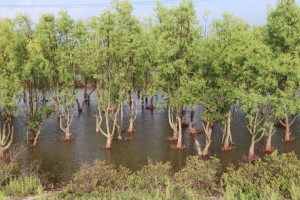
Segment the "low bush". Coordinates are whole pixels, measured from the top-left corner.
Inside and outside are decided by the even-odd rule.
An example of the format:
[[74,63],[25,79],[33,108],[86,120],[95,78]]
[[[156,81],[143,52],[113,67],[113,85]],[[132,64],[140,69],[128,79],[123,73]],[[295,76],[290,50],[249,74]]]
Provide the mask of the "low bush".
[[129,176],[128,177],[128,187],[138,189],[136,190],[152,189],[156,189],[158,188],[162,190],[165,190],[167,186],[167,183],[171,181],[171,166],[169,162],[168,162],[164,164],[160,162],[155,164],[153,163],[149,160],[147,165],[143,166],[142,169]]
[[[64,195],[63,199],[73,199],[71,198],[82,199],[87,198],[91,199],[95,198],[104,199],[199,199],[212,192],[216,191],[217,183],[217,175],[220,167],[219,160],[215,158],[206,161],[202,160],[195,156],[196,157],[188,157],[186,166],[182,170],[174,175],[171,170],[171,166],[169,162],[165,163],[152,163],[150,160],[148,164],[138,171],[132,174],[128,169],[121,167],[117,169],[111,165],[107,165],[102,161],[95,161],[95,163],[91,165],[84,164],[77,173],[75,173],[72,179],[67,186]],[[196,190],[201,191],[203,192],[195,192]]]
[[39,194],[43,193],[44,189],[38,177],[34,176],[30,177],[14,178],[9,181],[9,182],[5,187],[3,191],[4,192],[6,196],[25,197],[25,196]]
[[11,148],[7,155],[7,158],[3,160],[1,158],[0,161],[0,186],[3,186],[7,184],[11,178],[21,173],[21,169],[18,161],[20,157],[22,157],[24,150],[25,149],[23,145],[16,145],[12,147]]
[[186,166],[174,175],[174,182],[188,189],[192,189],[203,195],[207,195],[219,193],[219,188],[218,186],[221,169],[220,160],[214,157],[209,158],[211,159],[205,160],[202,159],[198,156],[189,156],[186,161]]
[[104,192],[107,190],[119,190],[126,187],[126,181],[127,177],[130,172],[128,169],[121,167],[118,169],[111,165],[106,165],[104,161],[96,160],[92,165],[84,164],[77,173],[74,174],[73,177],[66,187],[67,192],[79,193],[100,192]]
[[300,195],[299,193],[300,177],[300,162],[297,157],[294,153],[290,153],[279,155],[275,152],[268,156],[263,160],[258,160],[253,164],[241,164],[239,168],[229,167],[228,172],[223,174],[221,180],[221,184],[224,192],[224,196],[230,199],[299,199]]

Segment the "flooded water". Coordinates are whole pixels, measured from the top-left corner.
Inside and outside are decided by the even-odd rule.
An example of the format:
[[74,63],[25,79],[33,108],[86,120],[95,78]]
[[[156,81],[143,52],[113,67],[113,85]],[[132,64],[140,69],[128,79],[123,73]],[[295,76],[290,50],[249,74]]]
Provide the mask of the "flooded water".
[[[25,157],[22,160],[23,164],[36,160],[41,161],[41,169],[49,174],[53,177],[52,181],[56,182],[69,179],[74,172],[76,172],[83,163],[92,163],[95,159],[104,160],[108,163],[119,165],[130,168],[132,170],[137,170],[147,163],[149,158],[153,161],[170,162],[175,171],[183,167],[187,156],[197,154],[194,144],[195,139],[204,142],[205,138],[204,134],[193,136],[187,133],[187,129],[184,129],[184,143],[186,147],[184,150],[177,150],[170,148],[171,142],[166,141],[167,136],[172,136],[172,130],[169,126],[167,112],[161,109],[147,110],[140,110],[135,123],[136,132],[132,136],[132,140],[124,141],[113,140],[112,150],[106,150],[101,147],[105,145],[106,139],[103,135],[95,132],[95,117],[96,112],[95,99],[95,93],[91,97],[91,105],[85,107],[82,113],[75,112],[73,122],[71,127],[71,131],[76,137],[75,141],[69,142],[61,142],[59,138],[64,135],[60,129],[55,115],[48,119],[43,126],[40,140],[35,148],[26,147]],[[214,126],[212,144],[210,151],[211,155],[216,155],[221,161],[224,169],[229,163],[236,164],[243,162],[242,157],[247,154],[250,143],[250,137],[245,126],[245,115],[241,112],[237,112],[232,122],[232,132],[235,149],[230,152],[220,152],[220,146],[222,137],[221,130],[218,126]],[[281,140],[285,134],[282,129],[278,128],[273,138],[272,144],[280,153],[293,151],[300,156],[299,133],[299,121],[296,121],[292,129],[292,135],[296,137],[296,140],[288,144],[284,144]],[[24,143],[26,146],[26,127],[24,124],[25,115],[21,111],[18,116],[14,119],[15,129],[15,143]],[[195,114],[195,122],[196,127],[201,127],[200,122],[200,114],[201,110],[199,107]],[[128,108],[125,104],[124,109],[124,127],[128,127]],[[265,138],[263,138],[260,143],[256,145],[256,155],[263,156],[260,152],[258,148],[262,147],[265,142]],[[187,112],[186,122],[189,122],[189,112]],[[157,102],[159,98],[154,99]]]

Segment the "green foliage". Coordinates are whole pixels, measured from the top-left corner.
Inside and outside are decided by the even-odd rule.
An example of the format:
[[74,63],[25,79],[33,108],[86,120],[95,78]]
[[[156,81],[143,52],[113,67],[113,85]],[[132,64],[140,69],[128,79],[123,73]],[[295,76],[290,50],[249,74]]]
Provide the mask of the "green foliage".
[[224,197],[230,197],[240,199],[266,199],[270,198],[279,199],[285,198],[289,199],[298,197],[299,193],[298,189],[299,189],[298,185],[300,184],[300,162],[294,153],[290,153],[279,155],[275,152],[263,160],[259,160],[253,164],[243,164],[236,170],[233,168],[229,168],[227,173],[223,173],[221,180],[221,184],[224,191]]
[[84,164],[80,169],[79,172],[75,173],[72,179],[66,188],[67,192],[85,193],[94,192],[101,192],[109,190],[119,190],[126,186],[126,178],[129,174],[129,170],[125,168],[120,167],[119,169],[115,169],[112,165],[106,165],[104,161],[100,161],[96,160],[93,165]]
[[269,35],[268,39],[270,44],[275,52],[285,52],[283,53],[299,51],[300,25],[300,7],[296,4],[295,0],[278,0],[278,3],[275,9],[270,11],[268,15],[267,26]]
[[201,160],[196,156],[194,157],[189,157],[187,161],[187,165],[180,171],[174,175],[171,171],[170,163],[152,163],[151,161],[141,169],[135,173],[131,173],[128,169],[121,167],[117,169],[110,165],[106,165],[105,162],[97,161],[92,165],[85,165],[81,167],[80,171],[74,174],[74,176],[66,188],[62,198],[70,199],[75,197],[80,199],[101,197],[101,199],[114,199],[135,198],[139,197],[139,199],[160,199],[164,197],[164,199],[196,199],[200,197],[206,197],[214,194],[217,190],[218,174],[220,169],[219,160],[215,158],[205,161]]
[[46,119],[53,114],[53,107],[51,106],[41,106],[41,108],[35,112],[33,116],[31,116],[27,119],[26,124],[31,131],[35,133],[38,131],[39,127],[44,121]]
[[18,160],[12,160],[10,161],[0,161],[0,185],[2,185],[6,183],[19,169],[19,165],[17,161]]
[[170,163],[164,163],[166,164],[161,163],[157,163],[153,164],[150,160],[148,164],[148,165],[145,166],[140,170],[128,177],[128,186],[129,188],[133,188],[137,190],[142,190],[149,189],[149,190],[153,189],[157,189],[159,188],[164,191],[166,189],[167,185],[171,180],[171,167]]
[[208,160],[203,160],[201,159],[197,156],[191,156],[187,158],[185,167],[175,174],[175,182],[187,188],[190,188],[203,194],[207,193],[211,193],[215,192],[218,187],[219,178],[218,178],[220,174],[220,160],[214,157]]
[[152,31],[155,36],[157,48],[156,50],[157,58],[157,63],[156,72],[154,80],[156,85],[160,88],[160,90],[168,94],[168,100],[171,105],[178,110],[180,108],[190,102],[189,97],[184,95],[188,92],[190,88],[184,87],[185,82],[187,79],[192,77],[193,73],[197,71],[198,65],[197,59],[198,55],[196,51],[200,42],[199,38],[201,37],[201,29],[198,25],[198,23],[193,2],[189,0],[184,0],[177,7],[171,8],[167,8],[160,4],[157,5],[156,12],[156,22],[152,27]]
[[34,176],[29,177],[25,176],[25,177],[18,178],[14,178],[11,180],[10,180],[9,184],[5,186],[4,191],[4,193],[8,196],[23,197],[34,194],[41,194],[44,190],[42,185],[38,177]]

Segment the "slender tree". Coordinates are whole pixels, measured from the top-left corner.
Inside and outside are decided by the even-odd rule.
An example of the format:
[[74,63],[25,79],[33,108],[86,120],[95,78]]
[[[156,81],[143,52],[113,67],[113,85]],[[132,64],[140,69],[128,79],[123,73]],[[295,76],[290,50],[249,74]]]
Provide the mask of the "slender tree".
[[182,85],[183,77],[189,70],[190,64],[190,57],[193,53],[192,49],[195,47],[195,43],[199,42],[199,36],[200,34],[193,3],[188,0],[184,0],[178,7],[169,9],[164,7],[160,4],[157,5],[156,12],[157,25],[155,28],[155,34],[157,34],[157,41],[159,46],[158,50],[160,55],[160,61],[157,69],[158,83],[163,91],[167,94],[168,106],[168,116],[170,125],[173,130],[173,135],[172,140],[177,140],[176,148],[181,149],[183,148],[182,141],[181,113],[184,101],[181,99],[182,95],[180,89]]
[[25,108],[26,120],[26,124],[28,127],[28,131],[30,134],[30,138],[33,142],[32,146],[36,146],[39,136],[40,136],[42,127],[45,121],[51,113],[52,109],[50,106],[47,106],[47,100],[48,86],[51,80],[50,67],[48,61],[44,58],[42,54],[42,50],[35,38],[34,32],[32,27],[32,23],[29,17],[25,15],[20,15],[15,18],[15,31],[17,35],[17,38],[15,50],[16,65],[18,68],[18,75],[20,80],[25,87],[23,91],[23,97]]
[[3,158],[5,152],[11,145],[13,141],[14,131],[14,127],[12,122],[12,118],[15,114],[17,110],[17,103],[15,99],[20,92],[20,84],[15,63],[14,53],[13,53],[15,45],[16,39],[16,35],[14,29],[13,31],[14,26],[11,20],[7,19],[1,19],[0,22],[0,84],[0,112],[1,116],[0,143],[0,158]]
[[[267,20],[267,29],[268,35],[267,42],[273,50],[274,58],[278,63],[274,65],[276,72],[276,78],[278,82],[278,86],[277,93],[279,98],[281,98],[282,106],[281,123],[285,128],[285,136],[283,141],[288,142],[294,140],[291,136],[290,127],[292,125],[299,113],[299,110],[297,106],[299,99],[299,95],[297,95],[299,88],[299,60],[300,38],[300,8],[296,4],[294,0],[279,0],[276,8],[269,12]],[[294,116],[291,120],[290,114]]]

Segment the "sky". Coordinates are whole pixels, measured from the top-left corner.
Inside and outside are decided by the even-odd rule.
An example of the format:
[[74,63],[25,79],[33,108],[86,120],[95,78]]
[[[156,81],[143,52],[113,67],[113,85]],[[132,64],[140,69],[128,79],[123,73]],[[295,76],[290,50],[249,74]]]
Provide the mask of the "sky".
[[[110,3],[110,0],[66,0],[63,1],[59,0],[0,0],[0,18],[6,17],[13,18],[18,13],[25,13],[29,14],[34,22],[37,22],[40,15],[44,13],[56,13],[62,9],[67,10],[72,17],[76,19],[83,18],[85,19],[92,16],[96,16],[108,7]],[[266,22],[267,11],[269,7],[273,8],[276,6],[277,0],[194,0],[196,10],[199,20],[203,22],[203,12],[210,12],[208,19],[210,21],[221,16],[222,13],[227,12],[233,13],[234,16],[241,18],[252,25],[264,25]],[[134,15],[142,19],[151,15],[155,6],[156,0],[131,0],[134,7]],[[179,4],[180,0],[161,0],[161,2],[167,6],[175,6]],[[66,6],[66,7],[61,6],[49,7],[40,7],[36,5],[74,5],[73,7]],[[98,4],[98,6],[92,7],[84,7],[80,6],[74,7],[76,5],[90,5],[93,4]],[[22,5],[21,7],[11,6],[2,6],[5,5]],[[300,5],[300,0],[296,0],[296,4]],[[29,5],[35,5],[34,7],[28,6]]]

